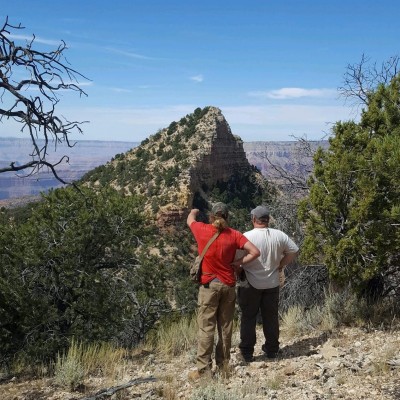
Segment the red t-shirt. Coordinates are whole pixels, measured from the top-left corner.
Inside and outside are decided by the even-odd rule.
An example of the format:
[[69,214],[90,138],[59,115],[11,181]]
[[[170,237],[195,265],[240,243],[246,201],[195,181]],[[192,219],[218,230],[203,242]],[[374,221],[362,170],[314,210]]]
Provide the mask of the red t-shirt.
[[[202,264],[202,273],[201,284],[205,284],[216,278],[225,284],[231,286],[235,285],[235,278],[234,271],[230,264],[233,262],[237,249],[242,249],[248,239],[240,232],[230,228],[225,228],[211,245],[204,256]],[[189,226],[197,242],[199,255],[201,253],[211,237],[218,231],[213,225],[195,221]]]

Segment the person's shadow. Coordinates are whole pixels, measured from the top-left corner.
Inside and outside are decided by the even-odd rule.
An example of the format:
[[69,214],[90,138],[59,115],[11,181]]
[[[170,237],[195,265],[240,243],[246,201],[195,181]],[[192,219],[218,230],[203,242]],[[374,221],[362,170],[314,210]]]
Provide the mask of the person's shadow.
[[[317,347],[326,342],[329,337],[329,333],[323,332],[319,336],[310,338],[306,338],[287,346],[285,346],[280,349],[276,360],[287,358],[294,358],[304,356],[309,356],[318,353]],[[255,360],[259,361],[263,361],[267,359],[266,354],[261,354],[263,355],[256,356]]]

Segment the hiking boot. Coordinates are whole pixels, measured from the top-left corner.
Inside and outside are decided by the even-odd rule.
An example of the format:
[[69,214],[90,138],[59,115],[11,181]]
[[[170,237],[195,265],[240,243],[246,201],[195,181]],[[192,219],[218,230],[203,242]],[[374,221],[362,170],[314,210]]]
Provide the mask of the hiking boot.
[[278,357],[278,352],[272,352],[267,350],[265,344],[262,345],[262,350],[265,354],[268,359],[274,359]]
[[237,358],[238,363],[241,365],[245,365],[254,361],[254,357],[251,355],[244,354],[242,353],[238,353],[236,358]]
[[212,377],[212,375],[211,371],[207,369],[204,371],[200,371],[197,369],[188,372],[188,379],[193,382],[205,377],[210,378]]
[[200,379],[201,377],[201,375],[197,369],[195,370],[189,371],[188,374],[188,379],[191,381],[196,381]]

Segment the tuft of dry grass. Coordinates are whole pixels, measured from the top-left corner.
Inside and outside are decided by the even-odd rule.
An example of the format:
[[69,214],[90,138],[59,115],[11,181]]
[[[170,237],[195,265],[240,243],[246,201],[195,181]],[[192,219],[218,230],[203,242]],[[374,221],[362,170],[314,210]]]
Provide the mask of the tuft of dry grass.
[[400,343],[388,343],[381,349],[379,351],[373,364],[374,373],[378,375],[384,375],[390,371],[391,367],[389,362],[398,356],[399,352],[399,347]]
[[164,355],[169,356],[177,356],[185,352],[190,352],[195,347],[197,339],[197,325],[195,316],[183,317],[176,321],[171,322],[167,321],[159,325],[157,330],[152,332],[149,336],[146,342],[147,345]]
[[282,315],[281,322],[281,329],[287,338],[292,338],[302,334],[306,331],[305,316],[304,310],[299,306],[293,306],[288,308],[288,310]]
[[327,290],[325,293],[324,303],[309,309],[305,309],[299,305],[291,306],[281,317],[281,328],[283,333],[289,338],[303,335],[315,330],[326,331],[330,331],[339,326],[375,326],[380,325],[389,326],[393,326],[395,320],[393,315],[395,315],[393,306],[389,305],[384,302],[373,304],[369,304],[364,300],[359,298],[348,290],[337,292]]
[[54,382],[58,385],[62,387],[70,390],[74,390],[78,387],[83,384],[84,376],[84,369],[80,361],[73,355],[68,355],[62,356],[58,355],[56,362],[55,369]]
[[285,380],[284,376],[283,375],[278,373],[274,373],[266,379],[266,386],[272,390],[279,390]]
[[291,338],[303,335],[312,331],[320,327],[322,322],[325,317],[323,310],[319,307],[314,307],[310,309],[305,309],[299,306],[292,306],[282,315],[281,322],[281,328],[286,337]]
[[219,382],[213,383],[207,382],[202,385],[194,390],[191,395],[189,399],[192,400],[242,400],[243,396],[240,387],[236,388],[231,388],[227,391],[226,385]]
[[160,324],[157,330],[150,335],[147,340],[147,344],[149,345],[157,351],[166,356],[176,356],[194,349],[197,339],[197,324],[195,315],[190,317],[183,317],[176,321],[171,322],[167,321]]
[[113,379],[117,378],[121,373],[120,366],[122,366],[127,355],[127,351],[125,349],[119,348],[110,343],[95,343],[84,346],[81,343],[80,348],[80,355],[81,361],[85,369],[85,375],[98,373],[102,376],[109,376]]
[[168,375],[164,377],[165,383],[164,385],[158,388],[158,395],[162,398],[168,400],[174,400],[178,399],[177,390],[177,385],[173,376]]
[[84,383],[82,382],[90,375],[97,375],[106,377],[108,381],[113,381],[119,377],[123,372],[124,368],[124,359],[126,356],[126,350],[118,348],[109,343],[96,343],[86,344],[72,340],[68,351],[64,354],[58,354],[54,369],[54,380],[57,385],[73,389]]

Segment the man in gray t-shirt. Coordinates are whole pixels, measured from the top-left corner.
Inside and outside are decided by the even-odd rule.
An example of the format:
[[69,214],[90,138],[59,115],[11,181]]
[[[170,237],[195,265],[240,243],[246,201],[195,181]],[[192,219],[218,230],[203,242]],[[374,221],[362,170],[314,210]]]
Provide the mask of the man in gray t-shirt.
[[279,296],[279,272],[287,265],[294,260],[299,250],[297,245],[282,231],[268,227],[269,221],[269,210],[264,206],[258,206],[250,212],[254,229],[243,234],[260,250],[260,257],[244,265],[245,279],[240,284],[238,290],[238,300],[241,311],[240,343],[239,348],[245,361],[252,361],[256,337],[256,329],[257,313],[261,312],[265,342],[262,347],[268,358],[276,358],[279,347],[279,320],[278,316]]

